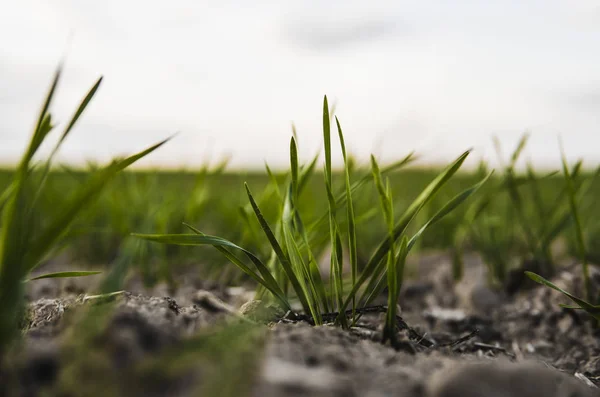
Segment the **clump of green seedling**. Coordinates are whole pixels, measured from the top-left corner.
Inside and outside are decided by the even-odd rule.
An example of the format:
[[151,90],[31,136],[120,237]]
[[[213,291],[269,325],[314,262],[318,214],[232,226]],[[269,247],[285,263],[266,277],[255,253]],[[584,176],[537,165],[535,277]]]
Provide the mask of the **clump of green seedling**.
[[[551,288],[560,292],[577,304],[574,306],[560,305],[567,308],[583,310],[587,312],[596,319],[600,321],[600,300],[592,295],[593,291],[589,272],[589,268],[584,237],[584,232],[581,220],[580,212],[578,206],[578,194],[576,177],[575,172],[570,172],[562,144],[561,145],[562,169],[566,187],[570,212],[573,221],[575,238],[578,254],[578,258],[581,263],[581,270],[583,281],[584,298],[579,298],[564,290],[557,286],[538,274],[529,271],[525,272],[528,277],[534,281]],[[586,181],[590,185],[592,180],[591,178]],[[575,169],[579,169],[581,162],[578,162],[579,166]],[[586,191],[586,186],[581,190]]]
[[[340,193],[334,193],[331,157],[331,113],[325,97],[323,107],[323,129],[325,160],[323,173],[328,206],[326,214],[307,226],[298,208],[298,201],[306,182],[313,172],[317,158],[307,165],[299,166],[297,143],[295,133],[290,142],[290,175],[281,199],[280,217],[274,230],[267,221],[247,184],[245,186],[250,206],[271,247],[272,255],[267,264],[250,251],[220,237],[207,235],[189,224],[192,234],[135,234],[139,237],[168,244],[187,245],[212,245],[268,292],[283,309],[291,310],[293,295],[314,324],[319,325],[331,319],[344,328],[353,324],[361,314],[359,309],[366,307],[388,286],[389,296],[384,339],[394,341],[397,323],[395,310],[403,275],[404,262],[408,253],[423,233],[466,200],[488,179],[489,175],[453,198],[421,226],[413,236],[408,235],[408,227],[424,207],[460,168],[470,152],[466,151],[434,178],[398,219],[394,218],[390,185],[383,186],[382,176],[413,161],[412,153],[400,161],[380,170],[374,156],[371,162],[373,175],[383,207],[388,232],[361,271],[357,261],[356,220],[353,203],[353,194],[371,179],[368,175],[352,183],[351,165],[347,155],[340,121],[335,117],[344,163],[344,187]],[[323,239],[331,246],[329,281],[325,282],[318,267],[315,249]],[[343,276],[343,240],[347,240],[350,268],[350,283],[348,288]],[[240,250],[254,266],[248,265],[232,251]],[[340,225],[340,218],[345,220],[346,231]],[[321,229],[328,224],[328,232]]]
[[4,354],[12,339],[17,334],[23,305],[23,288],[24,282],[42,278],[69,277],[85,276],[99,273],[85,271],[59,272],[42,275],[28,280],[28,275],[50,254],[58,247],[74,220],[97,196],[110,179],[120,171],[162,145],[164,141],[130,157],[115,160],[106,167],[98,169],[68,195],[65,201],[51,212],[43,213],[40,203],[47,190],[47,181],[52,165],[53,158],[81,116],[101,84],[102,78],[97,81],[85,97],[64,129],[52,151],[46,160],[35,164],[34,157],[40,147],[55,126],[49,110],[61,75],[61,68],[59,67],[52,82],[50,90],[45,100],[28,146],[21,159],[10,184],[1,195],[2,222],[0,233],[0,302],[2,302],[2,316],[0,316],[0,354]]
[[[503,173],[493,186],[480,196],[476,203],[468,209],[463,222],[456,235],[455,277],[460,278],[463,271],[460,261],[461,248],[465,241],[469,242],[475,250],[480,252],[484,260],[489,266],[489,283],[503,285],[510,291],[517,289],[520,284],[520,276],[515,277],[515,272],[510,273],[515,280],[508,278],[511,267],[511,260],[515,257],[527,259],[520,267],[533,269],[548,277],[554,274],[555,268],[552,246],[571,224],[573,219],[568,198],[568,185],[552,191],[542,189],[541,184],[549,181],[557,172],[552,172],[541,176],[537,175],[531,163],[527,163],[525,175],[517,175],[516,165],[526,145],[529,135],[525,133],[518,143],[507,164],[503,166]],[[575,176],[581,172],[581,162],[577,162],[570,172]],[[495,144],[500,160],[502,156],[499,142],[496,138]],[[508,201],[501,201],[502,196],[508,196]],[[576,190],[580,188],[588,189],[580,186],[572,186]],[[516,270],[521,275],[523,270]]]

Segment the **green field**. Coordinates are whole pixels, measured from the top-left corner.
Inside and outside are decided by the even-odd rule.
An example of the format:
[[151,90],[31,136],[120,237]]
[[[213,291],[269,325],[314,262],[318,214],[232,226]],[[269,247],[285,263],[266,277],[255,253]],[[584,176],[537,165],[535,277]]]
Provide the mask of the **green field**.
[[[65,250],[83,267],[91,265],[109,265],[117,257],[124,240],[132,233],[182,233],[187,230],[182,222],[189,223],[206,233],[223,237],[265,257],[269,255],[270,247],[250,209],[244,187],[246,181],[257,197],[266,219],[275,224],[282,203],[277,191],[267,173],[230,173],[226,171],[200,169],[181,171],[125,171],[116,177],[74,224],[69,234],[63,239],[60,249]],[[504,175],[497,171],[475,196],[458,208],[425,233],[417,246],[416,250],[445,250],[451,254],[458,249],[491,255],[494,250],[500,259],[513,264],[536,255],[528,241],[528,231],[538,240],[548,229],[551,218],[568,206],[562,174],[540,173],[534,182],[528,182],[517,188],[522,209],[516,206],[508,188],[502,187]],[[148,244],[154,253],[141,268],[149,284],[167,279],[172,269],[179,265],[194,264],[209,277],[218,277],[222,273],[234,280],[241,274],[232,270],[228,261],[211,248],[196,248]],[[358,258],[364,263],[386,233],[374,184],[370,181],[359,190],[354,203],[357,216]],[[441,170],[414,167],[389,173],[396,213],[400,213]],[[41,199],[42,214],[57,207],[69,197],[69,193],[84,182],[90,171],[56,169],[49,175],[46,194]],[[594,216],[600,204],[594,199],[600,195],[600,183],[593,183],[579,198],[589,259],[597,260],[600,255],[597,251],[600,228],[600,220]],[[327,200],[322,173],[314,173],[297,205],[307,223],[317,222],[327,211]],[[481,178],[483,172],[459,172],[420,213],[412,226],[413,232],[446,201]],[[563,257],[550,257],[555,260],[576,256],[573,226],[568,221],[552,241],[567,243]],[[491,202],[472,223],[466,213],[485,198]],[[7,187],[14,171],[0,170],[0,189]],[[343,176],[340,172],[333,174],[334,189],[343,192]],[[281,192],[290,173],[278,173],[276,178]],[[368,174],[369,168],[356,169],[353,180]],[[325,222],[315,234],[327,237],[327,226]],[[594,175],[590,172],[582,172],[578,180],[590,180]],[[324,251],[327,239],[322,237],[319,245]],[[527,174],[517,176],[526,180]]]

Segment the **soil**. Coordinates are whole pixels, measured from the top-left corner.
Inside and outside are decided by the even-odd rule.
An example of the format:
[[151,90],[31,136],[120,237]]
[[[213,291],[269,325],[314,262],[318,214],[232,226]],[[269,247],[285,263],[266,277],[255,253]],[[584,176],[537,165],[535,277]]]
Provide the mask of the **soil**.
[[[48,395],[71,396],[81,395],[176,396],[201,395],[226,395],[225,390],[241,390],[252,396],[413,396],[431,397],[470,396],[567,396],[571,397],[600,396],[600,328],[587,313],[559,307],[559,303],[569,303],[558,292],[532,284],[512,295],[487,287],[485,269],[476,256],[466,258],[465,279],[457,284],[452,281],[450,261],[445,255],[420,256],[402,290],[400,317],[411,328],[399,331],[399,342],[394,348],[380,343],[384,315],[379,313],[364,314],[357,326],[348,331],[329,325],[314,327],[304,321],[266,310],[260,317],[255,304],[242,305],[253,298],[252,292],[241,287],[228,288],[203,282],[190,273],[178,277],[179,287],[175,292],[162,285],[148,291],[135,279],[129,281],[124,292],[106,299],[84,294],[93,291],[93,279],[41,280],[27,286],[28,314],[22,343],[15,349],[0,375],[2,395],[27,396]],[[273,320],[260,328],[250,351],[242,350],[233,358],[211,353],[216,361],[180,360],[176,370],[166,369],[158,365],[168,352],[177,352],[182,358],[192,342],[224,323],[242,325],[266,316]],[[582,284],[578,266],[569,266],[560,271],[552,282],[581,297]],[[220,375],[222,388],[200,389]],[[600,286],[599,275],[594,273],[594,284]],[[240,389],[232,386],[241,382],[248,383]],[[90,311],[96,311],[97,317],[89,316]],[[67,326],[78,322],[78,327]]]

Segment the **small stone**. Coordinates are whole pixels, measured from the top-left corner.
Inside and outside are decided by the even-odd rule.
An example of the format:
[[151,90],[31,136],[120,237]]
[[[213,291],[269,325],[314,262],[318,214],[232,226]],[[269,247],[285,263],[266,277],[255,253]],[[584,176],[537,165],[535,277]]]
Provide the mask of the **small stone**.
[[473,306],[477,312],[482,313],[488,313],[494,309],[500,306],[502,302],[502,298],[500,294],[496,291],[492,289],[488,286],[483,284],[475,286],[471,292],[471,301]]
[[433,397],[476,397],[480,396],[497,397],[534,397],[543,396],[548,397],[577,396],[586,397],[595,395],[593,390],[582,382],[572,377],[558,371],[544,367],[538,364],[528,363],[516,364],[495,362],[494,363],[463,365],[443,373],[433,382],[429,395]]
[[459,309],[453,309],[437,307],[433,307],[433,308],[424,312],[423,315],[425,318],[429,318],[445,322],[458,322],[466,320],[466,315],[464,311]]
[[223,312],[224,313],[235,313],[234,308],[221,300],[212,293],[208,291],[203,290],[199,290],[194,294],[193,301],[194,303],[208,311],[215,313]]
[[275,321],[283,317],[285,313],[280,307],[274,304],[265,302],[261,300],[251,300],[242,305],[239,311],[240,314],[254,321],[266,323],[270,322]]

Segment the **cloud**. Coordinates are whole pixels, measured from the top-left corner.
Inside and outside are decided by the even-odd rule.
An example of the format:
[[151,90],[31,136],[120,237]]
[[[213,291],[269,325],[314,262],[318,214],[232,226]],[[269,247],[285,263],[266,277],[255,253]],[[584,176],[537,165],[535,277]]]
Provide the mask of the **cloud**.
[[560,106],[568,105],[572,110],[588,112],[586,111],[593,111],[595,115],[599,109],[600,111],[600,85],[591,83],[585,86],[581,86],[569,89],[568,88],[558,92],[558,97],[556,91],[554,94],[555,102]]
[[600,86],[596,86],[598,87],[593,87],[581,92],[574,94],[571,98],[571,103],[578,105],[588,108],[600,109]]
[[304,17],[286,21],[283,28],[285,39],[296,46],[317,52],[337,50],[379,40],[383,38],[393,36],[405,30],[405,25],[397,20],[389,17],[365,17],[358,19],[353,18],[332,20],[312,17]]

